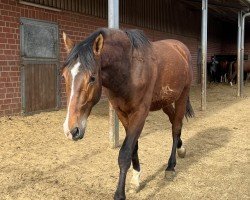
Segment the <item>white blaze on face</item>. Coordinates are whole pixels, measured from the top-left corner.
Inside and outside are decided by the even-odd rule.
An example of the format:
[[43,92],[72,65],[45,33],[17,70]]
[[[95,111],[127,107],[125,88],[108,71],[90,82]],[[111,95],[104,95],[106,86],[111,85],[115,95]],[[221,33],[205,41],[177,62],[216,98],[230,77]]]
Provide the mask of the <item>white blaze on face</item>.
[[71,92],[68,105],[66,118],[64,124],[63,123],[64,132],[67,137],[72,137],[70,133],[69,135],[70,130],[69,129],[69,113],[71,101],[73,97],[74,93],[74,84],[75,78],[79,71],[80,63],[81,62],[77,62],[71,70],[70,70],[72,78],[71,88]]

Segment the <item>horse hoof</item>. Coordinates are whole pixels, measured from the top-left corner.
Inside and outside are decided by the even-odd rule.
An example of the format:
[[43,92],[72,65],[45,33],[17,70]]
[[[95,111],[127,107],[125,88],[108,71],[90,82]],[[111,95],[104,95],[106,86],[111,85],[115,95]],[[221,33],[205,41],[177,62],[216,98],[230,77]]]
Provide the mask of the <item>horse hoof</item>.
[[177,152],[179,157],[182,158],[184,158],[186,154],[186,149],[183,147],[179,147],[181,148],[177,148]]
[[175,179],[176,173],[174,170],[166,170],[165,173],[165,179],[169,181],[173,181],[174,177]]
[[130,186],[128,190],[128,193],[132,194],[133,193],[138,193],[140,190],[140,185],[138,185],[130,184]]

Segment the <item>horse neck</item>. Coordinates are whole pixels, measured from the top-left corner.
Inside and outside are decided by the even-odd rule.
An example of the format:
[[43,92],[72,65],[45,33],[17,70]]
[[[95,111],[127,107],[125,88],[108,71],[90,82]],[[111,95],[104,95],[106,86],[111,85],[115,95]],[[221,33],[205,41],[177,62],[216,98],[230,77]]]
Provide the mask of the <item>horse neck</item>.
[[121,96],[128,95],[126,94],[127,92],[130,84],[130,70],[131,62],[129,54],[129,52],[124,52],[124,50],[117,48],[110,48],[105,50],[102,54],[101,59],[101,69],[102,85],[114,94],[114,95]]

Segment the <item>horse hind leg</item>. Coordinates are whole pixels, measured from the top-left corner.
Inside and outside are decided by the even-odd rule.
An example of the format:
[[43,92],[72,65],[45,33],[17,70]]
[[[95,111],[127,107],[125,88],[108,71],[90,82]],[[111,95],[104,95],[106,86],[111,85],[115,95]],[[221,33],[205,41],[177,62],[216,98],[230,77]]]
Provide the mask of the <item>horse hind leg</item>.
[[[165,107],[161,110],[163,110],[165,114],[167,114],[172,125],[173,125],[175,113],[175,110],[173,106],[171,105],[169,105]],[[177,143],[177,153],[180,158],[184,158],[186,154],[186,149],[182,146],[182,142],[181,137],[179,137]]]
[[180,148],[182,147],[181,133],[182,127],[182,121],[186,112],[187,107],[186,107],[188,99],[189,88],[185,88],[178,100],[175,103],[175,109],[174,114],[175,115],[171,116],[172,128],[172,135],[173,139],[171,155],[170,156],[166,170],[166,178],[168,178],[172,179],[175,174],[176,158],[176,150],[179,149],[178,153],[180,157],[185,157],[186,151],[184,148]]
[[[179,157],[184,157],[186,153],[185,147],[184,149],[182,146],[181,133],[182,123],[175,123],[177,122],[176,117],[176,113],[171,112],[171,114],[169,113],[169,109],[168,107],[168,112],[166,108],[165,108],[164,107],[164,111],[167,115],[168,114],[170,120],[172,124],[172,136],[173,140],[171,154],[168,161],[167,167],[165,173],[165,178],[172,180],[173,179],[175,175],[176,157],[176,150],[177,150]],[[171,109],[172,111],[172,108]]]

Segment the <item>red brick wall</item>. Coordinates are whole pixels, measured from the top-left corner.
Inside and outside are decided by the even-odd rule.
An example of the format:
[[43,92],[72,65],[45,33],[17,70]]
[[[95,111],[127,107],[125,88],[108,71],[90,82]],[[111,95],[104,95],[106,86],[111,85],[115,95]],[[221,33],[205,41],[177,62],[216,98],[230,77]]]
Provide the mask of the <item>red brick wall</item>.
[[[220,53],[225,54],[237,54],[237,41],[235,40],[231,40],[229,41],[224,41],[222,44],[222,52]],[[245,42],[245,47],[244,45],[245,50],[245,54],[249,55],[248,56],[248,59],[250,59],[250,41],[248,40],[246,41]]]
[[[65,11],[60,12],[27,6],[20,4],[15,0],[0,0],[0,116],[18,114],[21,112],[21,102],[20,79],[20,46],[19,25],[20,17],[23,17],[48,21],[55,22],[59,25],[60,47],[60,60],[62,63],[66,55],[62,42],[62,31],[65,31],[75,42],[83,40],[88,35],[99,27],[103,27],[107,26],[107,20],[97,18],[80,14],[77,14]],[[197,52],[199,40],[198,38],[181,36],[147,29],[143,29],[152,41],[156,40],[170,38],[178,39],[188,46],[191,52],[195,78],[193,83],[197,83]],[[61,95],[61,101],[63,107],[66,103],[65,94],[65,88],[62,80]],[[217,46],[221,46],[215,43],[211,46],[216,46],[212,48],[217,50]],[[134,27],[127,25],[121,25],[121,27]]]
[[[83,15],[70,13],[65,11],[61,12],[52,11],[19,4],[16,0],[0,0],[0,116],[7,115],[19,114],[21,110],[21,102],[20,79],[20,46],[19,25],[20,17],[30,18],[49,21],[58,23],[59,27],[59,32],[61,44],[62,44],[62,31],[64,31],[75,41],[83,40],[89,34],[99,27],[107,26],[107,22],[101,19]],[[63,45],[60,45],[60,60],[63,61],[66,55]],[[62,105],[65,106],[65,93],[63,85],[62,88]]]

